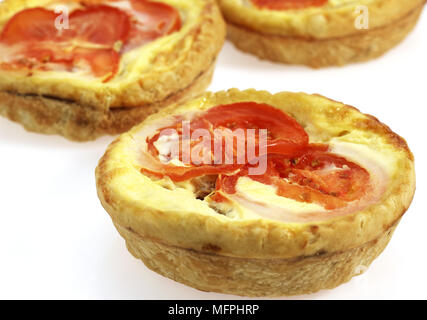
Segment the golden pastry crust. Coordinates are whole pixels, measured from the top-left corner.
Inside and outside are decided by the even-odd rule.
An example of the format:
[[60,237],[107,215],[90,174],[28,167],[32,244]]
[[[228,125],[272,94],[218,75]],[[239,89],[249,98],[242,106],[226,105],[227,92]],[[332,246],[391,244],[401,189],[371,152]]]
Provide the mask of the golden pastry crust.
[[[233,89],[226,92],[210,93],[174,109],[168,108],[148,118],[144,123],[119,137],[108,149],[96,169],[98,195],[104,207],[136,256],[143,259],[150,267],[168,276],[201,289],[247,295],[281,295],[305,293],[335,286],[351,278],[344,257],[348,254],[355,258],[348,266],[361,262],[370,263],[386,244],[387,233],[395,226],[411,203],[415,188],[415,177],[413,157],[405,141],[372,116],[362,114],[356,109],[317,95],[284,92],[273,95],[266,92],[253,90],[241,91]],[[360,211],[321,221],[291,223],[261,218],[245,217],[231,218],[214,210],[204,201],[198,200],[191,191],[173,185],[165,186],[140,173],[138,131],[171,114],[179,114],[242,101],[266,103],[280,109],[294,117],[306,130],[312,142],[325,143],[335,140],[368,146],[393,158],[393,163],[387,164],[390,180],[379,201]],[[303,265],[312,263],[305,258],[320,259],[318,267],[313,266],[313,275],[321,270],[342,270],[343,274],[334,279],[300,280],[313,287],[304,286],[296,289],[301,283],[296,280],[294,289],[278,285],[271,288],[269,261],[273,260],[279,264],[278,269],[289,277],[296,266],[288,261],[300,260]],[[232,284],[243,280],[242,287],[237,286],[233,289],[223,281],[210,287],[210,279],[203,282],[197,274],[192,277],[188,271],[177,270],[174,274],[166,259],[146,262],[157,251],[160,257],[167,256],[181,258],[194,265],[192,273],[202,272],[212,258],[223,277],[231,277]],[[253,272],[230,276],[224,263],[250,271],[265,269],[261,275],[262,279],[253,278]],[[265,283],[265,288],[248,289],[249,283],[254,280],[258,283]],[[335,258],[342,263],[334,267],[330,264]]]
[[[260,10],[253,6],[243,4],[242,0],[218,0],[228,25],[228,37],[237,47],[243,51],[254,54],[263,59],[292,64],[302,64],[317,68],[335,65],[340,66],[348,63],[368,60],[380,56],[403,40],[416,24],[426,1],[422,0],[401,1],[397,0],[331,1],[325,6],[298,10],[275,11],[271,10]],[[360,15],[360,11],[355,10],[360,6],[366,6],[369,11],[369,29],[356,29],[355,24],[356,18]]]

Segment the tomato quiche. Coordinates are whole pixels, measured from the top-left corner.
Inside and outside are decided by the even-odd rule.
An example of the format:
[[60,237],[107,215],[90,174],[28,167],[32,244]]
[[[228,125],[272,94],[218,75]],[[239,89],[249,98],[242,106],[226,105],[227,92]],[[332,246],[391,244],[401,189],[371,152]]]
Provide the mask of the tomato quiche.
[[0,114],[23,125],[27,130],[49,134],[60,134],[72,140],[83,141],[93,139],[101,135],[122,133],[141,121],[148,115],[172,103],[183,101],[201,94],[210,82],[216,58],[225,38],[225,24],[215,0],[5,0],[0,6]]
[[408,33],[413,29],[421,13],[425,0],[291,0],[218,0],[228,25],[228,36],[235,46],[243,51],[254,54],[260,58],[283,63],[307,65],[316,68],[330,66],[339,66],[344,64],[372,59],[380,56],[403,40]]
[[284,92],[272,95],[264,91],[231,89],[227,92],[209,93],[187,103],[171,107],[153,115],[111,144],[96,169],[97,189],[100,200],[133,255],[141,260],[151,269],[167,277],[198,289],[247,296],[274,296],[306,294],[337,286],[349,280],[370,265],[386,246],[401,218],[411,203],[415,188],[414,160],[406,142],[374,117],[363,114],[354,108],[318,95]]

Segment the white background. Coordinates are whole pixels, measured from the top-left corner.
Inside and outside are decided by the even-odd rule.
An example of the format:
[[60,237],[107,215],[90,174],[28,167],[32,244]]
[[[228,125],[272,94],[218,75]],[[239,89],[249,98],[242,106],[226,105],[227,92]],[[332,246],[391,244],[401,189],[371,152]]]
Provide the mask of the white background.
[[[113,138],[109,137],[82,144],[69,142],[58,136],[47,136],[25,132],[21,126],[1,118],[0,123],[0,298],[32,298],[111,299],[115,298],[158,299],[235,299],[236,297],[198,291],[162,277],[151,271],[127,252],[124,242],[112,225],[109,217],[100,204],[96,195],[94,172],[97,162]],[[417,191],[413,204],[403,219],[386,251],[376,260],[365,274],[336,289],[296,298],[307,299],[364,299],[427,298],[427,255],[427,197],[426,102],[427,46],[425,30],[427,30],[427,12],[423,16],[415,31],[398,47],[379,59],[371,62],[343,67],[318,70],[262,62],[251,56],[238,52],[230,43],[226,44],[220,56],[215,76],[210,90],[215,91],[236,87],[242,89],[250,88],[265,89],[271,92],[296,91],[321,94],[357,107],[363,112],[373,114],[407,140],[415,156],[417,168]]]

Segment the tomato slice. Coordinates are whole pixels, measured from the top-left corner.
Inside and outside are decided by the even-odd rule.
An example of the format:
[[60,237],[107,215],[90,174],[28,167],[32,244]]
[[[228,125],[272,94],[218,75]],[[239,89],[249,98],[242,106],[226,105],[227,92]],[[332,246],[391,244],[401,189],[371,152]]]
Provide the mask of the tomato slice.
[[72,39],[84,42],[100,44],[112,47],[118,41],[126,42],[128,38],[131,27],[131,23],[128,14],[114,7],[103,5],[98,5],[76,10],[71,13],[69,19],[69,23],[70,29],[63,30],[62,37],[66,40],[70,40]]
[[41,8],[32,8],[20,12],[7,22],[0,36],[0,41],[7,44],[13,44],[30,41],[43,41],[55,39],[57,35],[58,31],[55,27],[56,14],[52,11]]
[[79,48],[74,51],[73,58],[73,64],[77,65],[81,61],[85,62],[89,64],[93,72],[96,77],[108,77],[103,81],[105,82],[112,78],[117,71],[120,59],[120,55],[115,50],[109,49],[97,50],[83,49]]
[[177,167],[169,165],[161,165],[163,166],[153,167],[157,169],[148,169],[144,167],[139,170],[144,174],[159,178],[169,177],[172,181],[176,182],[180,182],[190,180],[201,176],[210,175],[218,175],[222,173],[231,173],[239,169],[240,165],[221,165],[215,166],[209,165],[187,168],[189,167]]
[[[130,31],[130,20],[128,15],[119,9],[102,5],[76,10],[71,13],[69,19],[70,29],[58,30],[55,26],[56,14],[52,11],[41,8],[27,9],[16,14],[7,24],[1,34],[1,41],[9,45],[20,44],[24,47],[21,53],[25,55],[26,59],[20,59],[12,64],[33,69],[46,70],[46,63],[63,65],[68,71],[82,63],[88,65],[96,77],[106,77],[110,78],[117,72],[119,61],[119,54],[112,48],[117,41],[126,41]],[[100,48],[91,48],[84,43],[91,43],[104,45]]]
[[[342,157],[323,151],[317,146],[307,148],[304,154],[297,157],[291,158],[285,157],[281,155],[269,155],[267,170],[264,175],[249,175],[247,167],[234,175],[228,175],[224,174],[219,177],[217,183],[217,191],[227,194],[234,194],[237,192],[236,187],[239,178],[243,176],[247,176],[253,180],[267,185],[271,185],[276,187],[278,195],[302,202],[321,204],[326,210],[331,210],[344,207],[350,202],[361,198],[366,192],[369,185],[370,175],[365,169],[354,163],[349,161]],[[221,200],[224,201],[224,197],[219,194]]]
[[[253,129],[258,132],[263,129],[267,130],[267,147],[268,153],[275,153],[292,155],[304,149],[308,145],[309,137],[302,127],[297,123],[295,119],[284,113],[278,109],[266,104],[251,102],[241,102],[228,105],[222,105],[212,108],[202,117],[192,121],[191,127],[195,129],[203,128],[211,130],[211,132],[215,129],[221,129],[233,131],[237,129]],[[257,143],[259,137],[257,134]]]
[[265,8],[275,10],[283,10],[298,9],[302,9],[310,7],[319,7],[325,5],[329,0],[251,0],[253,4],[260,8]]
[[212,124],[216,128],[220,127],[233,130],[236,129],[268,129],[268,138],[270,142],[277,141],[286,142],[293,146],[298,145],[304,146],[308,144],[309,139],[307,134],[301,126],[296,120],[280,110],[269,105],[261,103],[249,102],[242,102],[229,105],[221,105],[210,109],[203,118],[198,120],[206,121]]
[[[168,176],[175,181],[181,181],[203,175],[233,172],[250,162],[249,155],[245,154],[245,163],[238,163],[239,152],[247,150],[247,135],[245,134],[240,137],[243,141],[245,149],[239,149],[238,144],[234,141],[232,154],[228,154],[226,142],[227,132],[217,140],[215,130],[227,130],[232,134],[237,129],[254,129],[255,133],[264,128],[268,130],[266,145],[267,152],[274,154],[291,155],[302,153],[308,146],[308,135],[300,125],[291,117],[278,109],[266,104],[251,102],[242,102],[233,104],[216,106],[191,121],[189,130],[192,136],[198,129],[204,129],[210,133],[211,140],[209,149],[211,153],[212,164],[195,164],[191,162],[189,166],[183,167],[165,164],[150,165],[154,170],[142,169],[144,173],[160,173],[160,176]],[[180,146],[179,160],[183,161],[182,148],[182,138],[183,130],[181,121],[177,121],[176,125],[165,128],[159,129],[157,134],[147,140],[147,148],[152,158],[159,159],[159,153],[154,144],[161,138],[161,133],[167,129],[173,129],[179,134]],[[200,140],[195,139],[190,142],[190,152],[193,153],[194,149],[200,147]],[[222,145],[221,160],[215,153],[215,144]],[[255,151],[259,151],[259,134],[255,138]],[[225,158],[226,154],[233,160],[231,164],[226,164]],[[263,156],[258,152],[255,156]],[[238,139],[238,135],[232,137]]]
[[167,4],[158,2],[143,0],[130,0],[133,9],[137,13],[134,27],[131,31],[130,40],[127,46],[128,50],[152,41],[162,36],[167,35],[179,30],[181,27],[181,20],[179,12],[173,7]]
[[[233,104],[216,106],[210,109],[202,115],[192,120],[190,124],[190,134],[199,129],[204,129],[210,132],[212,139],[212,146],[211,150],[214,150],[214,135],[215,130],[229,130],[231,133],[237,129],[253,129],[257,133],[263,129],[267,130],[267,139],[266,144],[268,153],[274,153],[292,155],[305,149],[308,145],[309,139],[307,134],[301,126],[297,123],[295,119],[284,113],[278,109],[266,104],[251,102],[243,102]],[[149,150],[154,151],[153,143],[159,139],[160,135],[158,134],[147,140]],[[161,131],[168,129],[174,129],[182,135],[182,126],[180,121],[174,126],[158,130]],[[259,142],[259,135],[256,135],[256,148]],[[223,139],[221,142],[226,143]]]
[[10,44],[23,43],[21,42],[61,41],[78,40],[93,43],[108,45],[113,46],[117,40],[125,41],[128,36],[130,28],[130,21],[128,15],[119,9],[103,5],[99,5],[73,11],[70,15],[69,20],[69,29],[58,30],[55,26],[55,22],[57,15],[52,11],[41,8],[34,8],[25,10],[18,13],[11,19],[7,23],[1,34],[1,41]]
[[169,5],[165,3],[143,0],[130,0],[132,7],[141,15],[140,19],[143,26],[147,27],[147,26],[162,35],[169,34],[173,32],[178,31],[181,27],[181,21],[179,13],[176,9]]

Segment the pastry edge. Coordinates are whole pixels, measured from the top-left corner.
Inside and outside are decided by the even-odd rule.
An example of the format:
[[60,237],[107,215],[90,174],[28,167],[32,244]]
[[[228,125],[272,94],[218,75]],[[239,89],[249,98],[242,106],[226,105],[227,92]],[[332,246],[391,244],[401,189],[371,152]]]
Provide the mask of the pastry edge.
[[397,21],[392,22],[387,25],[373,29],[362,30],[358,33],[346,36],[322,39],[311,39],[295,36],[288,36],[274,35],[252,30],[234,23],[227,22],[228,38],[236,47],[242,51],[256,55],[260,59],[289,64],[296,64],[305,65],[315,68],[319,68],[331,66],[341,66],[346,64],[374,59],[381,56],[404,40],[409,33],[413,30],[422,12],[424,3],[415,8],[408,14]]
[[139,236],[136,232],[129,228],[123,228],[120,224],[115,224],[118,231],[126,241],[127,248],[134,257],[143,261],[148,268],[166,277],[197,289],[203,291],[254,297],[270,297],[291,296],[315,293],[321,290],[334,288],[365,272],[371,264],[383,251],[391,239],[393,233],[400,220],[385,231],[377,238],[358,247],[338,252],[330,253],[326,252],[311,256],[303,256],[290,259],[258,259],[230,257],[167,245],[156,241]]
[[405,1],[397,0],[368,0],[346,1],[348,3],[342,4],[309,7],[304,9],[294,10],[261,10],[255,6],[250,6],[242,5],[242,0],[217,0],[226,20],[235,24],[263,33],[283,36],[298,37],[309,39],[326,39],[347,36],[355,33],[355,24],[358,17],[362,17],[361,15],[363,6],[363,14],[369,13],[369,27],[372,29],[380,28],[405,16],[416,7],[424,5],[427,1],[425,0],[409,0]]

